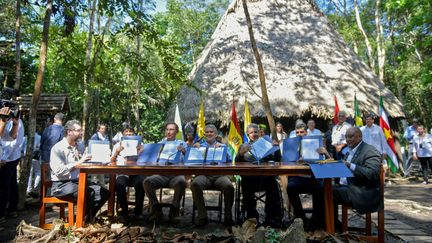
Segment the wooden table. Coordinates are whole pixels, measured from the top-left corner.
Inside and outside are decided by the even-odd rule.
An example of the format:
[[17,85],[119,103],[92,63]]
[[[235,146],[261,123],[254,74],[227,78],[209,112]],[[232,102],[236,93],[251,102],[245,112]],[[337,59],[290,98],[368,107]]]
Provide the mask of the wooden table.
[[[85,205],[85,193],[87,186],[87,178],[88,174],[105,174],[109,175],[109,185],[110,197],[108,203],[108,215],[114,215],[115,189],[116,174],[137,175],[228,175],[243,175],[254,176],[269,175],[290,176],[311,175],[310,167],[305,165],[273,163],[275,164],[264,163],[258,165],[250,163],[238,162],[234,165],[230,164],[218,165],[168,165],[152,163],[148,163],[144,166],[138,165],[134,162],[129,161],[124,165],[118,165],[114,164],[104,165],[79,165],[80,173],[79,180],[77,206],[76,227],[84,227]],[[332,179],[324,179],[324,193],[325,211],[326,231],[330,233],[334,233],[334,216],[332,188]]]

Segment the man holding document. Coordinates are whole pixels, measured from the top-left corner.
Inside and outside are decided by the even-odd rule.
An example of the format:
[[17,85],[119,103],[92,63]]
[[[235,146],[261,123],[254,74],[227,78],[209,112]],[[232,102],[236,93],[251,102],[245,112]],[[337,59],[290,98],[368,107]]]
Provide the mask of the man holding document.
[[[116,179],[115,188],[117,196],[117,201],[120,206],[121,210],[120,214],[123,220],[127,221],[128,217],[128,205],[127,201],[126,188],[129,186],[133,186],[135,190],[135,199],[134,218],[138,219],[142,219],[142,211],[145,193],[142,184],[145,178],[145,175],[118,175]],[[135,157],[143,151],[143,144],[138,144],[134,150],[132,154],[128,154],[125,147],[124,143],[127,141],[122,141],[115,144],[112,151],[111,163],[123,163],[130,159],[131,157]],[[123,128],[122,135],[123,137],[134,136],[134,131],[132,127],[127,126]]]
[[[223,193],[224,203],[224,225],[232,225],[233,222],[232,217],[232,207],[234,199],[234,188],[228,176],[216,176],[208,175],[210,176],[198,175],[192,182],[190,186],[192,192],[193,200],[198,212],[197,221],[196,226],[205,226],[208,222],[207,212],[205,207],[205,203],[203,195],[203,190],[210,189],[215,189],[219,190]],[[193,146],[198,147],[203,147],[216,149],[226,145],[220,143],[216,141],[217,132],[217,128],[212,124],[205,125],[205,141],[202,143],[197,143]],[[213,158],[207,158],[207,160],[211,160]]]
[[[78,166],[86,161],[91,159],[91,155],[84,154],[84,145],[78,141],[82,138],[82,129],[79,121],[75,120],[70,120],[65,124],[65,128],[66,133],[64,138],[59,142],[54,145],[51,151],[50,162],[52,185],[52,195],[57,197],[68,196],[72,196],[77,197],[78,193],[78,181],[79,171]],[[86,211],[87,219],[92,219],[103,205],[108,199],[110,194],[108,190],[94,183],[89,183],[88,187],[86,190]]]
[[[264,224],[274,227],[280,227],[282,219],[281,204],[281,198],[278,183],[275,176],[242,176],[241,183],[243,199],[243,203],[246,213],[247,218],[256,218],[258,223],[259,215],[256,209],[255,192],[265,191],[266,195],[265,210],[266,216]],[[279,149],[272,153],[262,158],[256,158],[256,154],[266,154],[256,150],[263,149],[252,145],[259,141],[259,129],[258,125],[251,123],[247,128],[247,133],[249,140],[249,142],[243,144],[240,148],[236,157],[235,161],[242,162],[257,162],[280,161],[281,155]],[[279,147],[279,143],[275,143],[273,146]]]
[[[184,194],[186,186],[185,175],[174,176],[154,175],[145,179],[143,183],[143,187],[149,199],[151,209],[149,219],[151,221],[160,221],[163,215],[162,210],[156,195],[156,189],[169,187],[174,189],[174,196],[169,214],[169,218],[172,223],[179,223],[179,218],[180,202]],[[180,140],[176,140],[176,136],[179,130],[177,123],[167,123],[165,126],[165,138],[160,143],[164,144],[159,155],[159,164],[162,158],[167,163],[173,162],[178,155],[179,151],[183,154],[187,151],[183,145],[185,143]]]

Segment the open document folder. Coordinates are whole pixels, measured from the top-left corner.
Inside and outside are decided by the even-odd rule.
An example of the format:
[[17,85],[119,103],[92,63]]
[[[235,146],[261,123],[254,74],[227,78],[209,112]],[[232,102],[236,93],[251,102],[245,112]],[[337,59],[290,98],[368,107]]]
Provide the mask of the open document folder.
[[151,144],[144,144],[143,147],[143,151],[139,154],[137,162],[137,164],[154,163],[156,163],[158,160],[159,155],[161,151],[163,144],[158,143],[155,143]]
[[190,147],[188,148],[185,157],[185,164],[215,164],[222,163],[226,162],[227,158],[227,147],[225,146],[221,146],[216,148],[214,147],[198,147],[200,148]]
[[262,138],[259,139],[251,144],[251,148],[250,153],[254,156],[257,161],[259,161],[264,158],[270,155],[279,150],[280,150],[280,147],[278,146],[274,146],[272,142],[270,142],[266,139],[262,137]]

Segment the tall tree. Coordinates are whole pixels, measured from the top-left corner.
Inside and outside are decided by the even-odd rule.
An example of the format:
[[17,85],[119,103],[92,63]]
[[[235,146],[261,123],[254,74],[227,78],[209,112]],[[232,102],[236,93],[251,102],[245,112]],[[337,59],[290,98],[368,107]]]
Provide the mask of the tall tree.
[[369,67],[374,71],[375,63],[372,47],[367,35],[364,29],[361,21],[360,14],[358,6],[358,0],[354,0],[354,8],[356,19],[356,21],[357,25],[361,32],[364,38],[365,43],[367,50],[368,59],[369,63]]
[[384,72],[386,56],[386,51],[384,43],[384,36],[383,29],[381,21],[381,0],[376,0],[375,11],[376,36],[377,53],[378,67],[378,74],[380,81],[384,83]]
[[28,182],[30,168],[32,157],[34,140],[34,136],[36,129],[36,124],[37,108],[39,103],[46,63],[48,47],[50,22],[53,8],[52,0],[47,0],[44,20],[43,24],[42,39],[40,50],[40,60],[34,88],[30,110],[28,127],[27,142],[25,161],[23,164],[22,162],[20,167],[19,186],[19,203],[18,208],[23,208],[25,203],[27,182]]
[[85,72],[83,86],[84,86],[83,95],[83,112],[82,127],[84,132],[83,135],[83,141],[88,137],[90,133],[89,128],[90,106],[91,98],[93,92],[91,92],[91,83],[90,81],[92,77],[91,66],[92,66],[91,61],[91,56],[93,44],[94,24],[95,15],[97,0],[88,0],[88,5],[92,7],[90,8],[89,25],[87,43],[86,54],[84,62]]
[[262,95],[262,100],[264,108],[271,131],[272,137],[277,139],[275,124],[268,95],[264,70],[259,52],[256,43],[253,31],[251,19],[248,11],[247,0],[242,0],[243,4],[243,8],[245,13],[248,30],[251,43],[257,65],[260,83]]
[[16,0],[16,12],[15,33],[15,47],[16,51],[15,58],[15,81],[14,88],[18,90],[19,90],[20,86],[21,78],[21,47],[20,49],[21,43],[21,0]]

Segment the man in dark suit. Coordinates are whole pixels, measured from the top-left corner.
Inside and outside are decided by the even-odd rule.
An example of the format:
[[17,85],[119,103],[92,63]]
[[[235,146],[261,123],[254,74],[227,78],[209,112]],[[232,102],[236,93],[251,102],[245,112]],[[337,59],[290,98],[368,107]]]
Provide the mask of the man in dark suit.
[[347,130],[346,135],[346,139],[349,150],[348,156],[344,161],[346,165],[353,173],[354,177],[348,178],[341,178],[340,184],[333,188],[333,194],[335,206],[339,204],[352,204],[352,206],[358,213],[362,214],[374,212],[381,210],[384,206],[383,199],[380,192],[380,168],[381,164],[380,157],[380,153],[372,146],[366,143],[362,142],[362,131],[357,127],[352,127]]

